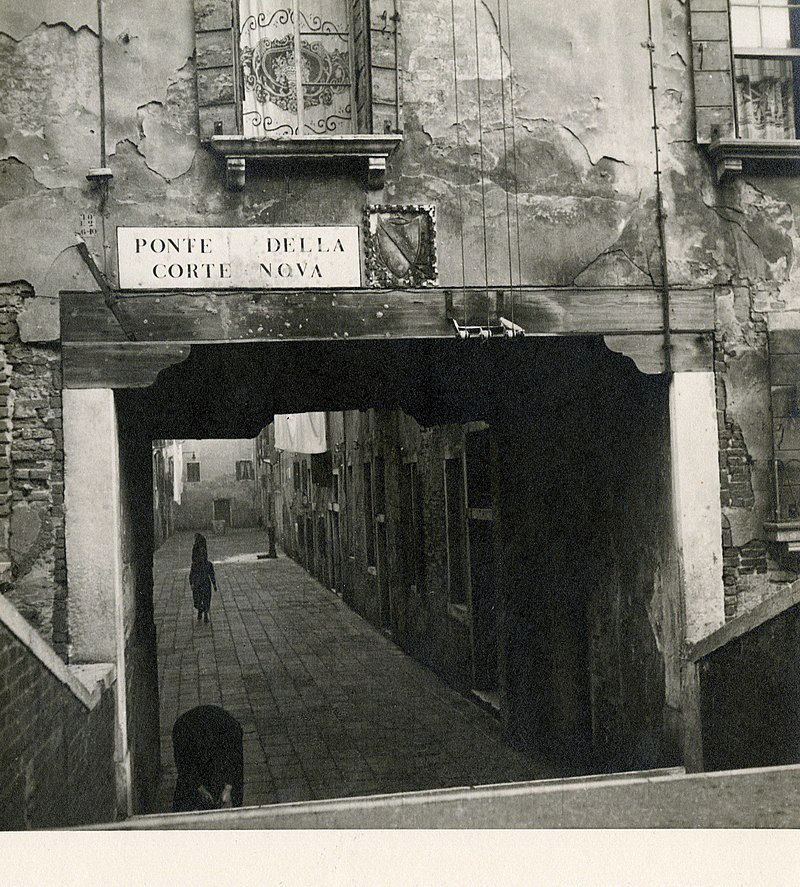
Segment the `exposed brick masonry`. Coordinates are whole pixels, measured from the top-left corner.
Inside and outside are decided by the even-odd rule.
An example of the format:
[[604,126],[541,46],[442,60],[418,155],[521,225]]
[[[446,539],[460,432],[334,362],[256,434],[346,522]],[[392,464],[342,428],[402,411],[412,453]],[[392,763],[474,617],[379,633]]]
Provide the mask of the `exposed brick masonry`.
[[[727,415],[727,394],[724,380],[727,370],[723,350],[716,342],[714,366],[716,381],[717,416],[718,421],[721,504],[725,508],[754,508],[755,499],[751,478],[751,459],[740,426]],[[723,576],[725,599],[725,618],[730,619],[738,614],[738,577],[747,574],[767,572],[767,549],[764,540],[753,539],[740,546],[734,546],[730,522],[723,511],[722,520]]]
[[64,504],[63,448],[60,353],[56,347],[26,344],[20,341],[16,318],[28,293],[24,287],[1,287],[0,292],[0,559],[11,562],[0,589],[65,660],[68,647]]
[[90,711],[6,628],[0,624],[0,829],[44,828],[111,820],[114,814],[115,788],[113,756],[114,746],[114,690],[108,689],[96,707]]

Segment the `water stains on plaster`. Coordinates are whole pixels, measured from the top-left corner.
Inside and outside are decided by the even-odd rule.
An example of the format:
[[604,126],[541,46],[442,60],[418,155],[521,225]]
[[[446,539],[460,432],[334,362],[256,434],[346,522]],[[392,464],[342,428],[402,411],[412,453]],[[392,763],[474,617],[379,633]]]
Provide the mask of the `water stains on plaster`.
[[[0,77],[6,86],[0,96],[0,187],[0,223],[7,234],[7,248],[0,260],[0,280],[26,279],[40,295],[77,285],[95,289],[68,254],[84,217],[99,213],[98,195],[86,179],[88,169],[101,164],[100,142],[97,3],[93,2],[34,2],[0,10]],[[192,4],[181,4],[166,17],[160,3],[130,4],[108,0],[104,4],[104,38],[107,162],[114,170],[118,145],[133,144],[146,160],[148,168],[168,182],[188,173],[199,150],[194,113]],[[99,243],[89,245],[103,263],[102,236]],[[30,244],[45,241],[48,249],[32,251]],[[149,36],[145,42],[137,37],[143,30]]]

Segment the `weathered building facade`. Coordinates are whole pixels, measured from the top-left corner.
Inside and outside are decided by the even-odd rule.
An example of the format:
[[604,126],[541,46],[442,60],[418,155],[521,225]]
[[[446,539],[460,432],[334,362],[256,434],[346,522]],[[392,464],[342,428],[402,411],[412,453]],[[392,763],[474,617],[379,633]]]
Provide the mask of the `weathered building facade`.
[[254,458],[254,443],[249,440],[185,440],[182,445],[183,462],[180,468],[183,484],[180,504],[175,510],[175,529],[204,529],[223,533],[226,529],[258,526],[260,514],[255,481]]
[[[787,4],[691,0],[616,0],[576,10],[554,0],[293,2],[205,0],[125,4],[115,0],[33,1],[0,10],[0,218],[6,241],[0,260],[0,560],[3,594],[69,665],[114,664],[116,811],[146,810],[159,764],[152,590],[152,441],[255,436],[278,413],[322,410],[339,419],[318,503],[301,503],[272,502],[288,546],[368,617],[389,627],[407,648],[469,690],[475,688],[481,651],[467,638],[481,614],[447,569],[448,481],[461,471],[461,537],[480,540],[495,576],[466,577],[489,590],[501,637],[496,681],[509,731],[525,744],[563,747],[571,764],[600,759],[608,768],[676,760],[702,767],[700,660],[738,619],[796,604],[794,471],[800,314],[795,257],[799,200],[793,74],[797,12]],[[425,486],[420,561],[410,558],[408,486]],[[373,545],[331,496],[351,486],[351,508],[371,515]],[[320,518],[348,541],[335,557],[316,546]],[[390,577],[387,611],[380,585],[383,544]],[[470,458],[491,470],[470,475]],[[449,545],[450,562],[468,552]]]

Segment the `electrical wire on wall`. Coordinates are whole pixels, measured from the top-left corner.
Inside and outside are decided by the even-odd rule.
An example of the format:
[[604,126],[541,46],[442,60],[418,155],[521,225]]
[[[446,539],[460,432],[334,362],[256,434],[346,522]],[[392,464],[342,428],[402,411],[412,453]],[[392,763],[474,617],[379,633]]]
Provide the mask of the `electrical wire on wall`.
[[99,109],[99,153],[100,167],[96,170],[90,170],[88,178],[95,183],[98,193],[100,223],[99,228],[102,242],[103,258],[103,274],[108,278],[108,246],[106,234],[107,227],[106,222],[107,204],[110,173],[107,167],[106,132],[105,84],[104,69],[104,37],[103,0],[97,0],[98,67]]
[[479,140],[479,159],[483,244],[484,270],[484,282],[487,293],[487,328],[490,324],[490,310],[488,296],[489,279],[488,274],[488,249],[484,158],[483,119],[482,110],[481,71],[480,57],[478,13],[477,0],[473,0],[474,23],[475,29],[476,75],[477,108],[478,116]]
[[[517,169],[517,157],[516,134],[517,123],[514,96],[513,42],[510,15],[509,0],[505,0],[506,14],[506,20],[508,24],[509,89],[509,102],[511,110],[511,133],[512,159],[514,186],[514,219],[516,238],[517,266],[517,285],[522,285],[521,260],[521,246],[519,200],[519,181]],[[515,291],[512,286],[511,320],[514,324],[514,307]]]
[[[504,55],[501,0],[497,0],[497,21],[499,48],[501,91],[501,109],[503,136],[504,178],[505,188],[506,215],[509,285],[511,297],[511,321],[513,326],[514,314],[514,292],[513,269],[511,225],[510,188],[508,158],[507,118],[506,113]],[[510,67],[511,59],[509,50],[509,81],[513,73]],[[506,0],[506,9],[508,14],[508,0]],[[509,41],[510,39],[510,19],[509,24]]]
[[457,158],[457,168],[458,180],[457,189],[459,216],[459,227],[461,258],[461,280],[464,316],[464,326],[467,322],[467,312],[465,282],[465,247],[463,221],[462,181],[460,123],[458,88],[457,47],[456,42],[456,25],[454,0],[450,0],[453,56],[453,67],[455,102],[455,113]]
[[648,32],[648,40],[646,45],[649,55],[649,64],[650,88],[652,107],[652,125],[655,159],[656,197],[656,216],[659,240],[660,262],[660,285],[662,297],[664,368],[667,373],[671,372],[672,366],[670,319],[670,294],[664,207],[661,177],[658,116],[656,94],[654,53],[655,47],[653,35],[651,0],[647,0]]

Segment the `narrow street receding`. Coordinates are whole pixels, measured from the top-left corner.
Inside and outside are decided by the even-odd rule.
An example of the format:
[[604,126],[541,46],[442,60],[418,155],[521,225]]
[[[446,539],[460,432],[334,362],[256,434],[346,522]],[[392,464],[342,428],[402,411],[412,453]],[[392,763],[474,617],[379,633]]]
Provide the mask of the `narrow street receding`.
[[404,654],[394,643],[348,608],[334,592],[324,588],[298,564],[280,552],[277,559],[258,558],[268,550],[265,532],[255,529],[208,536],[209,556],[216,570],[218,589],[212,599],[210,624],[196,621],[188,582],[193,532],[175,533],[155,554],[155,615],[158,637],[162,777],[157,806],[160,812],[170,811],[175,777],[170,728],[179,714],[199,704],[219,704],[237,718],[244,729],[245,806],[546,778],[556,774],[552,767],[512,749],[502,738],[500,724],[491,714],[441,682],[433,672]]

